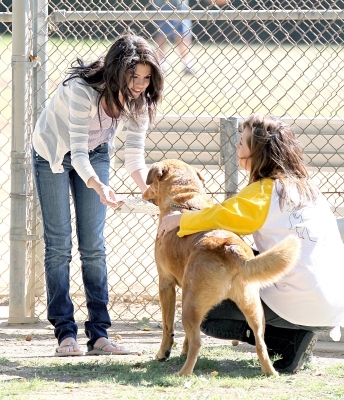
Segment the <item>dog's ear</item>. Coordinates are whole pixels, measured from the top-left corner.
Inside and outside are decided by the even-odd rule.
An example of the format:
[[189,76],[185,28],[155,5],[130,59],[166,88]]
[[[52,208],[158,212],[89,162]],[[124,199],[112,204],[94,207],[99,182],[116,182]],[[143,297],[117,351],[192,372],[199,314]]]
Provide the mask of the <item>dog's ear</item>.
[[168,168],[167,166],[160,162],[157,162],[152,165],[149,171],[147,176],[146,183],[147,185],[151,185],[153,182],[155,178],[158,178],[160,180],[163,175],[167,172]]

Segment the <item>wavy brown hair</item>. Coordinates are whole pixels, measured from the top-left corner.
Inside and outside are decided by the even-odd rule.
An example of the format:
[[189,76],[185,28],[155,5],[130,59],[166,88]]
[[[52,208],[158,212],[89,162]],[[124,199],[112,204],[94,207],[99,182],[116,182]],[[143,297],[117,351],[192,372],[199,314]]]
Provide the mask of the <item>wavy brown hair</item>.
[[[114,105],[121,114],[133,119],[138,123],[138,118],[144,108],[148,107],[149,120],[152,122],[156,114],[157,106],[162,97],[164,80],[163,73],[161,69],[157,51],[143,38],[132,33],[128,32],[116,40],[112,45],[105,56],[87,65],[80,58],[76,59],[77,65],[71,67],[71,74],[62,82],[65,84],[71,79],[82,78],[88,86],[90,86],[100,94],[98,101],[98,110],[103,96],[110,114],[113,110]],[[130,92],[127,85],[127,78],[135,74],[136,65],[141,63],[150,65],[152,69],[150,83],[143,95],[136,99],[132,99]],[[119,98],[120,91],[124,99],[123,106]],[[126,107],[131,113],[127,115]],[[114,112],[111,117],[116,120]]]
[[[247,143],[250,150],[251,172],[250,170],[249,184],[264,178],[269,178],[280,181],[277,187],[281,208],[286,204],[292,203],[295,207],[300,208],[310,202],[315,202],[318,194],[318,190],[311,181],[304,160],[301,146],[295,135],[292,126],[275,117],[268,115],[264,115],[255,113],[249,116],[243,123],[242,129],[249,128],[251,132]],[[290,195],[290,189],[296,185],[299,195],[299,200],[292,199]]]

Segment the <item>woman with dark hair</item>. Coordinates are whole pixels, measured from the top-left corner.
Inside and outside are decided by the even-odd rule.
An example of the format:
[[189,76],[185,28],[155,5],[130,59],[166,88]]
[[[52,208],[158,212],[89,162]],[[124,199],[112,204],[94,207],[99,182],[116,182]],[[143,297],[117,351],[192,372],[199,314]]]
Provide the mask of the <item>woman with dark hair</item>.
[[163,76],[157,52],[141,37],[129,33],[118,38],[104,57],[86,66],[79,58],[78,64],[58,87],[55,94],[37,122],[33,135],[33,153],[32,164],[37,191],[42,213],[45,247],[45,270],[47,294],[47,309],[48,319],[54,327],[58,345],[55,356],[70,356],[83,354],[76,340],[78,327],[75,322],[73,305],[69,295],[70,281],[69,272],[72,248],[72,233],[69,191],[72,195],[75,209],[76,227],[88,313],[88,319],[85,323],[85,332],[88,338],[87,346],[89,355],[114,354],[130,354],[123,347],[108,340],[107,330],[111,325],[107,308],[108,300],[107,270],[103,231],[105,226],[106,206],[116,207],[120,204],[109,184],[110,151],[116,134],[122,130],[124,123],[128,123],[125,150],[125,165],[126,169],[142,192],[148,187],[145,182],[147,173],[144,157],[145,135],[149,124],[155,117],[157,105],[161,98],[163,87]]
[[[290,125],[275,117],[253,114],[244,121],[242,137],[237,145],[237,155],[240,167],[249,172],[249,184],[235,196],[203,210],[165,216],[159,228],[158,236],[163,237],[165,233],[180,226],[179,236],[215,229],[226,229],[241,235],[253,235],[258,252],[265,252],[291,233],[299,237],[301,242],[301,256],[291,272],[273,285],[261,289],[260,293],[266,321],[265,340],[270,355],[282,357],[273,363],[276,370],[287,373],[293,373],[299,371],[312,351],[317,339],[317,332],[328,331],[344,325],[344,292],[342,287],[344,280],[344,247],[335,218],[327,200],[313,184],[306,169],[300,145]],[[225,339],[234,339],[255,345],[254,335],[243,314],[234,302],[228,299],[212,309],[202,323],[201,330],[207,335]]]

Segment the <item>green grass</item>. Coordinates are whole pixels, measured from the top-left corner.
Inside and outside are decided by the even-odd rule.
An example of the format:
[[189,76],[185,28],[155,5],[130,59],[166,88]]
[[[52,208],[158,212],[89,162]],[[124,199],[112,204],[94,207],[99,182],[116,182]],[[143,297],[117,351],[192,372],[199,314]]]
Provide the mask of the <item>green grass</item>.
[[344,364],[334,367],[329,367],[328,369],[328,373],[329,373],[333,376],[340,378],[344,378]]
[[216,346],[202,349],[200,357],[197,362],[194,375],[187,377],[177,377],[173,375],[183,364],[185,357],[174,356],[167,362],[160,363],[148,357],[136,359],[121,357],[85,358],[62,359],[50,358],[21,359],[16,362],[2,359],[1,366],[6,368],[7,375],[14,375],[15,379],[0,383],[1,399],[48,399],[55,395],[64,398],[72,394],[75,399],[83,398],[104,399],[213,399],[272,399],[276,400],[293,399],[344,399],[344,387],[343,383],[344,365],[325,367],[320,371],[315,372],[308,368],[296,375],[281,375],[277,377],[265,377],[260,374],[260,367],[256,357],[250,353],[233,350],[227,346]]

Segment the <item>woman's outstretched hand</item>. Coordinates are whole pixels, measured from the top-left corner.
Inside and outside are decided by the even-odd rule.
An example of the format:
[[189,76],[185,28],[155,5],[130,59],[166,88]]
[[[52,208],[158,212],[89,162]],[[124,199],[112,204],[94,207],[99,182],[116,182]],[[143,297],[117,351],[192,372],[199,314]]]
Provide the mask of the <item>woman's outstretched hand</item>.
[[[104,185],[101,189],[99,193],[100,197],[100,201],[104,204],[111,207],[116,208],[124,204],[122,200],[117,199],[117,196],[113,190],[108,186]],[[122,196],[118,196],[119,198]]]
[[90,177],[87,183],[87,187],[94,189],[100,197],[100,202],[104,204],[105,205],[110,206],[116,208],[122,205],[124,203],[121,201],[116,199],[116,195],[114,191],[112,190],[110,186],[104,184],[100,181],[98,177],[91,176],[93,177]]
[[182,214],[180,211],[174,211],[170,213],[163,217],[160,225],[158,229],[158,238],[163,237],[166,233],[171,231],[180,226],[180,221]]

